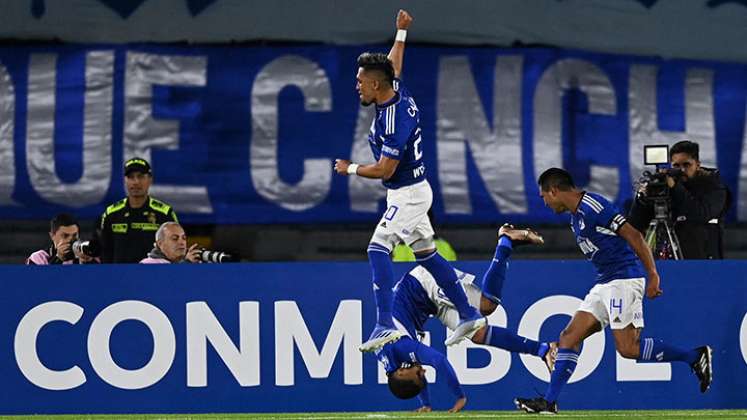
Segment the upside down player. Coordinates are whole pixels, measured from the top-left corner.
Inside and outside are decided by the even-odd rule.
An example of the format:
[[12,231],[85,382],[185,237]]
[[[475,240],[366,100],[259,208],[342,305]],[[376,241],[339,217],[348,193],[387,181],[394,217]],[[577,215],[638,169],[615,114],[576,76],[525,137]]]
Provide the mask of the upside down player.
[[368,340],[361,345],[360,351],[372,351],[400,338],[402,334],[395,326],[392,319],[392,305],[394,280],[390,254],[397,243],[404,242],[414,251],[417,262],[429,272],[457,310],[460,320],[452,336],[445,343],[451,345],[485,325],[487,321],[469,303],[452,267],[436,250],[433,231],[427,213],[432,203],[432,191],[427,180],[421,147],[420,113],[415,101],[399,79],[402,67],[406,33],[413,18],[405,11],[400,9],[396,19],[397,35],[388,56],[381,53],[363,53],[358,59],[357,88],[362,106],[375,104],[376,116],[371,126],[368,141],[377,163],[361,165],[337,158],[333,168],[341,175],[356,175],[373,179],[381,179],[387,190],[387,209],[373,233],[367,251],[372,270],[377,312],[377,323]]
[[[433,366],[438,372],[439,377],[446,378],[447,384],[457,400],[449,412],[458,412],[466,405],[466,399],[452,366],[444,355],[417,340],[417,332],[422,331],[424,323],[431,317],[436,317],[446,326],[453,329],[458,325],[459,317],[452,304],[443,295],[432,276],[422,266],[416,266],[396,284],[394,299],[394,321],[405,336],[395,342],[388,343],[375,353],[384,366],[388,377],[388,384],[392,393],[399,398],[406,399],[419,395],[422,406],[418,411],[431,411],[429,396],[423,365]],[[461,284],[471,304],[480,308],[481,313],[486,316],[493,312],[501,302],[501,291],[512,247],[524,244],[543,244],[542,237],[532,231],[504,225],[499,231],[499,239],[494,258],[480,285],[474,283],[475,276],[457,271]],[[551,372],[554,361],[557,343],[542,343],[519,336],[502,327],[487,325],[465,337],[474,342],[515,352],[530,354],[543,358]]]

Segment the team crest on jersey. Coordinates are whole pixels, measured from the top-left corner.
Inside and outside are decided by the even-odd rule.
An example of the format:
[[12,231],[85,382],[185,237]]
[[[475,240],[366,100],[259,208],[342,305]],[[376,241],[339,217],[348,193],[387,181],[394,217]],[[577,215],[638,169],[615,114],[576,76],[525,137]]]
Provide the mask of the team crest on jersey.
[[585,225],[584,221],[582,217],[580,217],[579,220],[579,226],[580,230],[584,230],[585,229]]

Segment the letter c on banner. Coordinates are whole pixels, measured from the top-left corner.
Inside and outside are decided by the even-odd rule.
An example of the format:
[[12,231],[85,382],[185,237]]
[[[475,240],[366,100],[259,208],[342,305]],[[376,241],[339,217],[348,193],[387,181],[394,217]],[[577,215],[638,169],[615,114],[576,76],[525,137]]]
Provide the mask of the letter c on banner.
[[740,347],[743,359],[747,365],[747,314],[746,312],[741,325],[740,332]]
[[[571,296],[556,295],[543,298],[529,307],[522,318],[517,331],[519,335],[537,340],[540,329],[545,320],[554,315],[565,314],[571,316],[575,313],[582,301],[578,298]],[[600,362],[604,352],[605,342],[605,334],[593,334],[584,341],[583,349],[579,359],[577,368],[568,383],[580,381],[593,372]],[[539,379],[549,383],[550,376],[543,361],[535,356],[521,354],[520,358],[530,373]]]
[[63,321],[74,325],[79,321],[84,311],[82,307],[70,302],[54,301],[41,304],[33,308],[26,313],[17,326],[14,342],[14,351],[18,367],[26,378],[35,385],[41,388],[54,391],[67,390],[75,388],[86,382],[86,376],[77,365],[65,370],[52,370],[45,366],[39,358],[37,351],[37,338],[39,333],[44,326],[55,321]]

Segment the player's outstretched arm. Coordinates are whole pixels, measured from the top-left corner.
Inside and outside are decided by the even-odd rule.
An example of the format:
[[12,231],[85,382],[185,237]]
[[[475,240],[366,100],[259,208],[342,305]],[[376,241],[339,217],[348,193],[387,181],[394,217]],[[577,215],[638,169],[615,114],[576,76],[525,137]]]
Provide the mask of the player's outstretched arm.
[[453,367],[444,355],[428,346],[422,345],[416,351],[416,357],[422,364],[431,366],[435,368],[439,378],[445,378],[448,387],[452,393],[457,399],[454,405],[448,412],[459,412],[466,404],[466,397],[462,389]]
[[663,292],[660,288],[660,280],[651,251],[640,232],[628,223],[624,223],[618,231],[618,234],[625,239],[641,260],[647,273],[646,296],[652,299],[660,296]]
[[397,15],[396,22],[397,32],[394,43],[388,55],[388,57],[393,64],[395,77],[399,78],[402,71],[403,60],[404,54],[406,33],[413,19],[407,11],[400,9]]

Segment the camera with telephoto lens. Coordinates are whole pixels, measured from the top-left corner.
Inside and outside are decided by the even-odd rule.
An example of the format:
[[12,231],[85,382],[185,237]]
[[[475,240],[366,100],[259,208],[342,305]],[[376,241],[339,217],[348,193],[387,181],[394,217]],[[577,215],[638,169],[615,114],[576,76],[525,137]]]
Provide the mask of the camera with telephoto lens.
[[65,261],[71,260],[76,258],[76,255],[85,255],[91,257],[98,257],[100,254],[100,249],[97,243],[93,241],[85,241],[78,239],[74,239],[71,243],[70,247],[63,257]]
[[233,257],[229,254],[224,252],[202,249],[199,254],[200,260],[206,263],[224,263],[233,261]]

